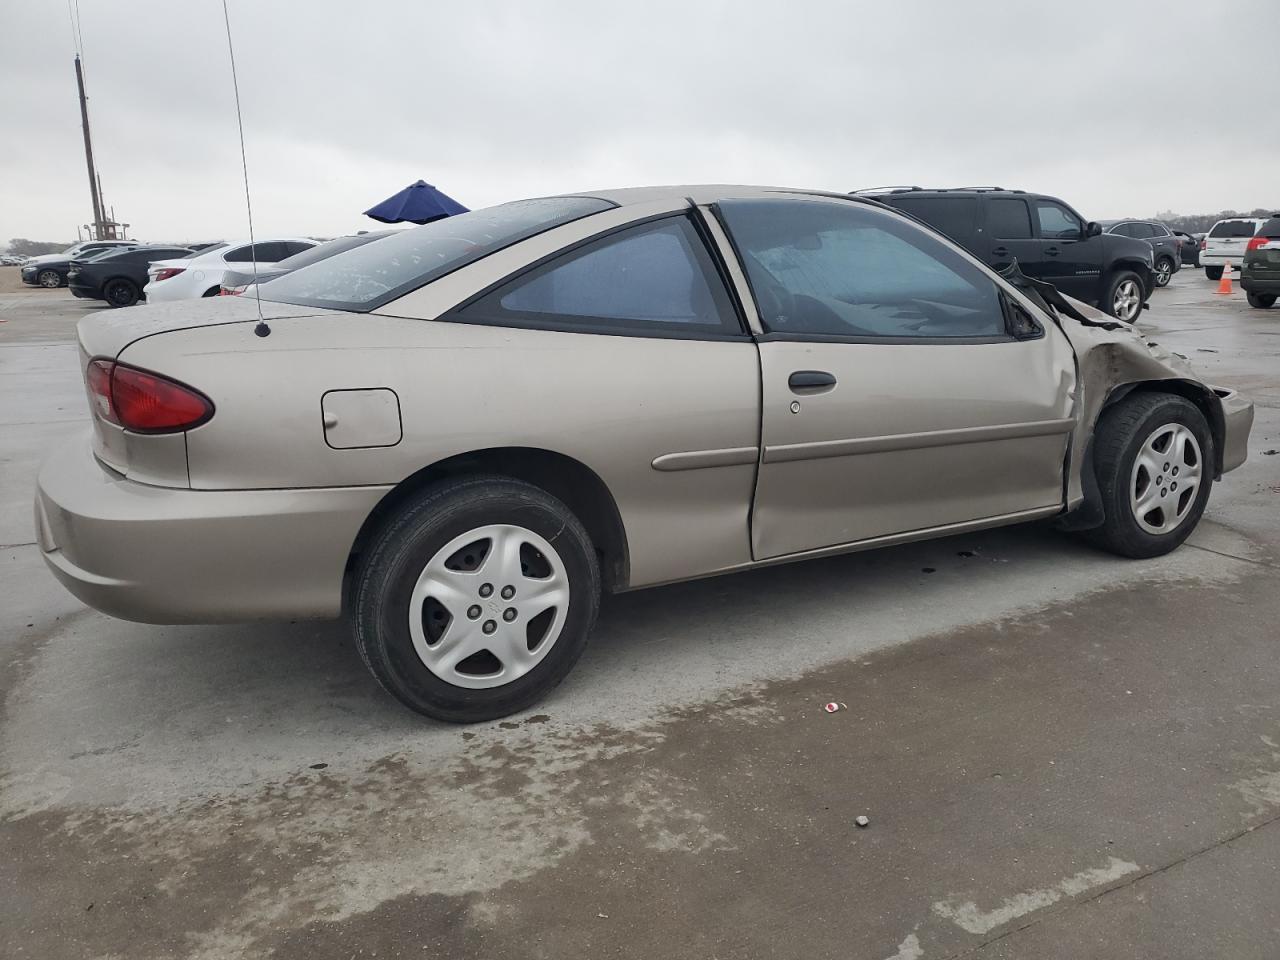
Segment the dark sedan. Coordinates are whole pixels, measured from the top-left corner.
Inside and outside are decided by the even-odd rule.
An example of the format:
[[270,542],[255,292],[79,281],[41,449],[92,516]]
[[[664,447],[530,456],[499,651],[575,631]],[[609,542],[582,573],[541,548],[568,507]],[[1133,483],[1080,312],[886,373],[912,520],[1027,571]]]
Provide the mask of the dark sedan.
[[190,248],[168,245],[149,245],[128,248],[91,259],[74,261],[68,273],[68,281],[71,292],[77,297],[103,300],[112,307],[123,307],[135,304],[142,298],[142,290],[146,283],[148,267],[152,261],[185,257],[193,252]]

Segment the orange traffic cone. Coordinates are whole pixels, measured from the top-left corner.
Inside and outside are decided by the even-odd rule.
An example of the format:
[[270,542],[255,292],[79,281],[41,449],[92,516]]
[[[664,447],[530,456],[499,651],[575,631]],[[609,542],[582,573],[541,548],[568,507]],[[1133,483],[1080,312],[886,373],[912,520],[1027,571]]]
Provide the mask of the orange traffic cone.
[[1225,264],[1218,288],[1214,293],[1220,295],[1232,295],[1232,267],[1230,261]]

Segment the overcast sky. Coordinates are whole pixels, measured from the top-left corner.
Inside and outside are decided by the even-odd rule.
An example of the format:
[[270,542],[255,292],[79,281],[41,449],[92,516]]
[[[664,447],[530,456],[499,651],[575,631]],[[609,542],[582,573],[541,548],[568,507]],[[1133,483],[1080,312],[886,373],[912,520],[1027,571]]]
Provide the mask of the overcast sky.
[[[258,235],[331,235],[374,226],[360,211],[416,179],[424,178],[471,208],[533,195],[637,184],[703,182],[769,183],[840,190],[886,184],[999,184],[1058,195],[1091,219],[1280,205],[1280,109],[1273,95],[1263,108],[1245,90],[1274,71],[1280,0],[1125,2],[828,2],[737,0],[730,2],[443,2],[375,0],[230,0]],[[220,0],[79,0],[96,158],[107,201],[142,240],[197,240],[246,235],[244,205],[232,87]],[[73,72],[73,40],[66,0],[0,0],[0,245],[12,237],[65,240],[91,216]]]

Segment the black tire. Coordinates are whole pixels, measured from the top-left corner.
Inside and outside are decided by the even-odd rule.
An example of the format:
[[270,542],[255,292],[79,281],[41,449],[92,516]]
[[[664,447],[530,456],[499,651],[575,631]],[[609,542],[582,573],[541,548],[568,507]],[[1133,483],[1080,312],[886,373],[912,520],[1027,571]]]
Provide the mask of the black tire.
[[103,298],[109,306],[114,308],[131,306],[137,303],[140,298],[141,294],[136,284],[126,278],[116,278],[107,282],[103,288]]
[[[1215,457],[1212,435],[1202,412],[1190,401],[1178,395],[1144,392],[1127,397],[1103,412],[1094,434],[1094,469],[1100,490],[1105,518],[1101,526],[1086,534],[1098,546],[1113,553],[1130,558],[1148,558],[1166,554],[1180,545],[1195,528],[1209,498]],[[1141,527],[1131,502],[1130,483],[1135,471],[1135,463],[1144,443],[1158,430],[1170,424],[1179,424],[1191,431],[1200,447],[1200,483],[1182,521],[1167,533],[1153,534]]]
[[[1105,295],[1099,307],[1115,318],[1128,323],[1136,322],[1141,313],[1145,293],[1141,279],[1136,273],[1126,270],[1118,270],[1111,277],[1107,285]],[[1117,304],[1118,296],[1123,286],[1124,290],[1132,290],[1137,299],[1126,298],[1127,306],[1122,307]]]
[[1213,281],[1217,281],[1221,279],[1224,268],[1221,266],[1207,266],[1204,268],[1207,278]]
[[38,273],[36,278],[38,284],[42,287],[51,289],[63,286],[66,282],[64,277],[55,270],[43,270]]
[[1253,292],[1247,292],[1247,300],[1250,306],[1255,308],[1266,309],[1272,307],[1277,299],[1277,295],[1273,294],[1261,294]]
[[[573,513],[559,500],[531,484],[498,476],[481,476],[434,485],[413,498],[375,534],[359,561],[351,585],[349,617],[355,641],[365,663],[383,688],[412,710],[447,723],[473,723],[496,719],[522,710],[546,696],[567,675],[585,648],[598,611],[601,591],[599,564],[590,537]],[[529,672],[503,685],[477,689],[450,683],[432,671],[417,653],[409,627],[410,597],[420,574],[432,558],[454,539],[491,524],[510,524],[539,535],[553,547],[568,576],[569,598],[563,626],[548,652]]]
[[1156,261],[1154,268],[1154,282],[1156,287],[1166,287],[1171,280],[1172,276],[1176,269],[1176,265],[1171,257],[1163,256]]

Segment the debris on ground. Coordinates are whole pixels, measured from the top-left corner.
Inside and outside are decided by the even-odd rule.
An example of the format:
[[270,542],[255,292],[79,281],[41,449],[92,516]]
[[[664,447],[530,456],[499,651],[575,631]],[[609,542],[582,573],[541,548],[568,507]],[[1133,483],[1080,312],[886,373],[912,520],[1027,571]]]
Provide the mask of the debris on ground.
[[840,702],[827,702],[823,708],[826,713],[834,713],[839,711],[848,709],[847,704]]
[[1277,455],[1280,451],[1275,449],[1270,449],[1263,451],[1263,455],[1270,456]]
[[860,815],[855,818],[855,824],[860,828],[865,828],[869,826],[869,818],[864,815]]

